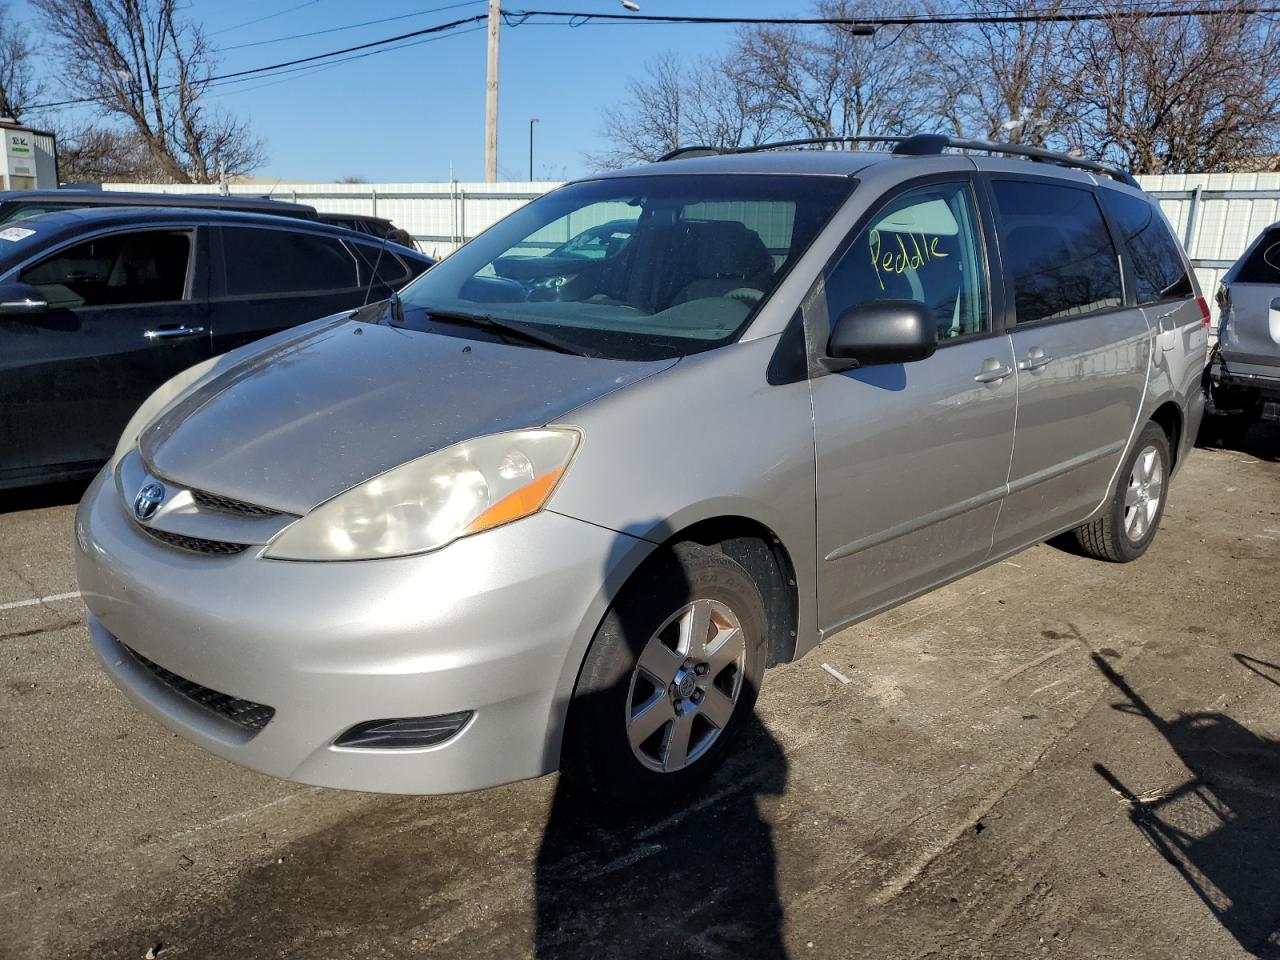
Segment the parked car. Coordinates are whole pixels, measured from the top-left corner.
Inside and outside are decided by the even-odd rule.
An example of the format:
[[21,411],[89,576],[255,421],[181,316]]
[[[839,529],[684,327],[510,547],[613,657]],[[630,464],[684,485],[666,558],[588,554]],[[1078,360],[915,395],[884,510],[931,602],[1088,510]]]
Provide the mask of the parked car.
[[1253,423],[1263,418],[1280,420],[1280,224],[1274,224],[1263,231],[1229,270],[1220,284],[1216,297],[1220,312],[1218,342],[1211,357],[1209,376],[1217,429],[1229,436],[1242,434]]
[[[296,219],[196,209],[120,207],[45,214],[0,228],[0,488],[92,475],[111,453],[129,416],[158,385],[186,368],[280,330],[384,297],[423,271],[432,261],[404,249],[391,249],[348,231]],[[376,264],[378,281],[370,286]]]
[[[494,262],[493,269],[500,276],[519,281],[523,281],[551,275],[557,284],[573,277],[574,267],[582,260],[614,259],[622,255],[635,229],[635,220],[615,220],[588,228],[560,244],[548,238],[531,238],[516,250]],[[535,299],[538,294],[530,293]]]
[[0,225],[42,214],[91,207],[179,207],[195,209],[216,209],[268,214],[315,220],[318,214],[312,206],[269,199],[237,196],[179,194],[71,189],[51,190],[0,191]]
[[380,239],[389,240],[411,249],[417,249],[412,235],[385,218],[360,214],[318,213],[318,219],[322,222],[361,232]]
[[[696,788],[748,719],[767,665],[804,656],[826,635],[1067,530],[1089,555],[1122,563],[1142,556],[1157,532],[1170,479],[1187,455],[1201,415],[1207,308],[1168,224],[1128,175],[1062,155],[927,136],[903,140],[893,152],[796,150],[682,158],[571,184],[535,200],[483,233],[382,306],[319,321],[190,369],[142,405],[77,511],[77,564],[93,645],[108,674],[145,709],[182,736],[250,768],[310,784],[411,794],[471,790],[561,769],[602,799],[623,804],[668,800]],[[636,228],[620,257],[577,262],[570,277],[556,255],[521,281],[498,275],[493,265],[565,226],[614,221],[624,205],[635,212]],[[946,152],[954,147],[1030,154],[1039,162]]]

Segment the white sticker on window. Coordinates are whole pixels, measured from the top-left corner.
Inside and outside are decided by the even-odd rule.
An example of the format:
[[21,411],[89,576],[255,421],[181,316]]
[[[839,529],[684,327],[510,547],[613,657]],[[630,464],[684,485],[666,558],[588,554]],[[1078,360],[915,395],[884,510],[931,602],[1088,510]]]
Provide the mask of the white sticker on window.
[[0,240],[12,242],[16,242],[34,234],[35,230],[18,227],[11,227],[0,231]]

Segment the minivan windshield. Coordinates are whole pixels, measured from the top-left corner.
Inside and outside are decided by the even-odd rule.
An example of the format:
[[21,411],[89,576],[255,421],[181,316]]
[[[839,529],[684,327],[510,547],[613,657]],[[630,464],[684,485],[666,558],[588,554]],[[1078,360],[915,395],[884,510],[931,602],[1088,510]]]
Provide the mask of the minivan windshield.
[[577,347],[581,353],[618,359],[654,359],[698,353],[733,340],[854,187],[849,178],[784,175],[666,174],[605,179],[573,184],[534,200],[435,266],[404,290],[391,322],[411,328],[447,332],[449,323],[468,323],[466,336],[483,326],[499,337],[504,328],[525,328],[520,343],[536,344],[533,334],[543,332],[560,347]]

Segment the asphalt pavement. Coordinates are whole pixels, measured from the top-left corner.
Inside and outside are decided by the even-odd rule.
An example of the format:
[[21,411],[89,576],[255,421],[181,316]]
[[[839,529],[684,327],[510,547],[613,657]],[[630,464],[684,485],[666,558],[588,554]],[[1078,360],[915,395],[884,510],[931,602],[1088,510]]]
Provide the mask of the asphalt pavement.
[[450,958],[953,958],[1280,958],[1280,428],[1257,428],[1238,449],[1196,449],[1173,484],[1162,528],[1149,554],[1133,565],[1104,564],[1046,544],[841,633],[801,660],[767,673],[753,730],[703,794],[681,808],[643,817],[605,816],[583,805],[553,777],[449,798],[386,797],[289,785],[233,766],[186,743],[136,711],[94,665],[70,563],[74,486],[7,495],[0,505],[0,958]]

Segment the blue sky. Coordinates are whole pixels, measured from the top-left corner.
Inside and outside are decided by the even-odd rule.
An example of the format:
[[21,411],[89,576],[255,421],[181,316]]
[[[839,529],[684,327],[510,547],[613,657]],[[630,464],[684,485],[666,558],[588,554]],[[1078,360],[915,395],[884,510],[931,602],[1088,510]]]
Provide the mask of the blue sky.
[[[459,180],[482,180],[485,65],[485,35],[482,29],[287,78],[260,78],[210,91],[209,100],[249,120],[257,134],[266,140],[269,161],[258,175],[321,181],[356,175],[372,182],[446,180],[451,170]],[[668,49],[692,56],[721,50],[732,40],[733,26],[508,26],[502,30],[499,147],[500,179],[527,178],[529,118],[541,118],[535,134],[535,174],[538,179],[571,177],[585,172],[583,153],[600,149],[600,108],[623,97],[627,80],[640,72],[646,59]],[[458,5],[458,0],[379,0],[357,4],[345,0],[192,0],[188,9],[223,52],[222,71],[230,72],[346,47],[484,12],[484,0]],[[637,0],[646,14],[771,16],[809,11],[805,0]],[[506,7],[624,12],[619,0],[507,0]],[[368,20],[416,13],[449,5],[448,9],[341,32],[254,46],[231,47]]]

